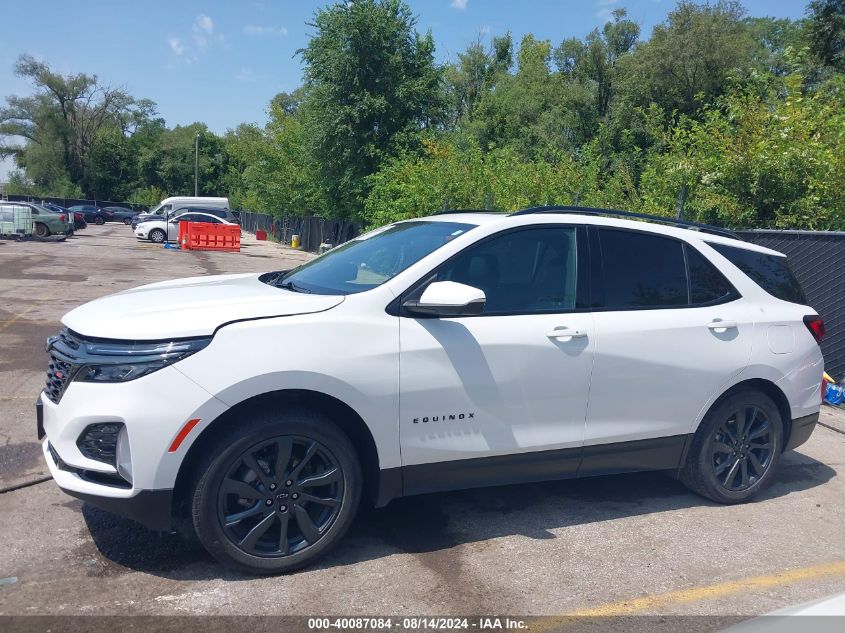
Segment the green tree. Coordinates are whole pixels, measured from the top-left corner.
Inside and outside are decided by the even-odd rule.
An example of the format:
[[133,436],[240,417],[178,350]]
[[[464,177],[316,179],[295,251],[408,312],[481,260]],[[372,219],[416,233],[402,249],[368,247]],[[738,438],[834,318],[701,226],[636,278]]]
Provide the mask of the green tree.
[[[0,138],[5,139],[0,153],[14,155],[19,165],[25,168],[30,178],[46,187],[53,181],[68,180],[89,195],[95,195],[105,163],[94,164],[100,141],[111,137],[110,133],[130,134],[154,113],[154,103],[148,100],[136,100],[124,91],[101,85],[96,76],[87,74],[62,75],[52,70],[47,64],[27,55],[21,55],[15,66],[15,74],[31,81],[36,91],[29,97],[8,96],[6,107],[0,109]],[[17,137],[25,139],[24,145],[8,141]]]
[[418,143],[420,129],[432,126],[442,115],[441,73],[434,63],[434,42],[430,33],[423,36],[415,31],[416,19],[401,0],[357,0],[353,2],[332,5],[316,12],[313,25],[317,32],[300,52],[305,63],[305,97],[298,114],[305,116],[308,139],[320,170],[327,196],[338,215],[353,215],[359,213],[366,190],[366,177],[375,172],[386,158]]
[[829,66],[840,72],[845,72],[845,0],[813,0],[807,7],[808,20],[806,27],[806,35],[811,53],[825,66]]
[[668,115],[675,111],[692,116],[705,104],[709,103],[727,91],[733,79],[741,80],[749,75],[754,65],[754,56],[757,46],[747,25],[743,20],[745,9],[737,2],[722,0],[714,5],[699,5],[683,0],[669,14],[666,22],[655,26],[651,38],[639,46],[631,57],[625,61],[626,92],[638,105],[645,106],[656,102]]

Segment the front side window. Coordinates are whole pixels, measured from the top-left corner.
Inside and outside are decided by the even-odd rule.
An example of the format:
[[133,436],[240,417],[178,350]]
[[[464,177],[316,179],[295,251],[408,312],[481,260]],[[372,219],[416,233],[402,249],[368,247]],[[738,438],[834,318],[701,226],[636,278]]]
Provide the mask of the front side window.
[[604,276],[604,307],[608,309],[630,309],[686,306],[689,302],[686,270],[682,242],[668,238],[641,232],[607,229],[599,229],[599,234]]
[[804,305],[808,303],[802,288],[792,272],[785,256],[771,255],[743,248],[708,242],[710,246],[726,258],[749,277],[766,292],[781,300]]
[[294,291],[319,294],[352,294],[372,289],[382,284],[450,241],[472,229],[475,225],[463,223],[436,221],[408,221],[382,227],[350,241],[283,275],[271,273],[260,278],[266,283]]
[[572,227],[543,227],[509,232],[468,248],[438,271],[436,280],[457,282],[484,290],[486,299],[482,315],[550,313],[570,311],[576,309],[577,265],[576,230]]

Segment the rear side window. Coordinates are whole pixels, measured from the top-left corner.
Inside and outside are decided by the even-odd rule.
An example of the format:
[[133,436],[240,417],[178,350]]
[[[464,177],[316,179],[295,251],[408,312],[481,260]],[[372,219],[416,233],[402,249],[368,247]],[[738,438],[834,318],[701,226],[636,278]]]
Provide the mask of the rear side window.
[[600,229],[599,233],[604,275],[604,307],[610,309],[628,309],[687,306],[689,302],[686,268],[682,243],[672,239],[640,232]]
[[731,284],[706,258],[693,248],[685,245],[690,285],[690,302],[695,305],[710,304],[739,296]]
[[789,267],[786,257],[766,254],[746,249],[707,242],[711,247],[725,257],[768,293],[777,298],[782,300],[799,304],[806,304],[807,300],[802,288]]

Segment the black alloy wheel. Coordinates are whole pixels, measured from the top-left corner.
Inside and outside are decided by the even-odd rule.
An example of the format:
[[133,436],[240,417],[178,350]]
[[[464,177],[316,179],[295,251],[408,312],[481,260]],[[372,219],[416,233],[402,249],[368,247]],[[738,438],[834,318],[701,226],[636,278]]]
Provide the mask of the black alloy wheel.
[[772,462],[774,444],[772,426],[765,413],[757,406],[747,406],[732,413],[716,430],[713,437],[712,450],[714,474],[722,486],[727,490],[734,492],[748,489],[763,477]]
[[342,538],[356,516],[363,489],[363,475],[358,453],[346,432],[325,414],[286,403],[281,409],[270,405],[243,415],[223,426],[204,444],[202,461],[194,466],[189,502],[194,533],[209,553],[231,569],[252,574],[279,574],[302,568],[332,549]]
[[125,225],[131,225],[132,223],[132,222],[131,218],[125,218],[123,222],[124,222]]
[[98,214],[95,218],[95,224],[99,225],[103,225],[106,223],[106,219],[102,216]]
[[746,501],[758,493],[773,481],[782,452],[783,424],[779,408],[767,394],[756,390],[744,389],[721,397],[705,415],[692,439],[687,457],[679,472],[679,478],[689,489],[718,503],[738,503]]
[[219,488],[218,497],[218,519],[224,533],[233,545],[248,555],[262,557],[286,556],[300,552],[320,541],[337,518],[343,501],[343,472],[337,460],[327,447],[312,439],[294,436],[280,436],[250,447],[233,460]]

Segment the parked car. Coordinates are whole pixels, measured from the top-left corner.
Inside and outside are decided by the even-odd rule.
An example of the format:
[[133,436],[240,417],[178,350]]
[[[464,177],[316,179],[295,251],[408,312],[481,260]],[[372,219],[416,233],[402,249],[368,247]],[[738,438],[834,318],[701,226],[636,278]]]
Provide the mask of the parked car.
[[165,217],[169,215],[174,215],[180,209],[184,207],[225,208],[229,208],[229,203],[228,198],[222,197],[203,197],[178,196],[165,198],[155,207],[148,212],[140,214],[133,219],[132,228],[134,229],[138,222],[154,217]]
[[74,222],[72,216],[66,212],[57,212],[43,205],[27,202],[17,202],[14,204],[25,206],[31,209],[33,224],[33,234],[37,237],[46,237],[53,234],[57,234],[72,235],[74,231]]
[[82,213],[78,212],[73,212],[57,204],[49,202],[44,202],[42,206],[43,206],[58,213],[65,213],[73,217],[74,223],[74,231],[76,231],[87,228],[87,224]]
[[102,208],[90,205],[76,205],[69,207],[70,211],[82,213],[86,222],[102,225],[111,219],[112,213],[103,209]]
[[110,206],[102,208],[104,211],[111,212],[110,220],[118,222],[122,222],[127,225],[132,225],[132,220],[139,212],[133,210],[125,207]]
[[172,218],[168,221],[163,218],[159,219],[148,219],[139,223],[133,231],[138,239],[149,240],[155,243],[162,243],[166,240],[173,241],[178,240],[179,222],[200,222],[218,224],[231,224],[236,225],[237,223],[228,221],[211,214],[192,210],[188,212],[182,212]]
[[48,379],[37,408],[44,455],[54,480],[65,491],[162,531],[171,528],[175,515],[186,519],[208,551],[227,566],[254,573],[279,573],[304,566],[333,547],[349,527],[362,501],[380,506],[397,497],[455,489],[646,470],[667,470],[698,494],[721,504],[742,503],[764,490],[776,475],[782,453],[806,442],[817,423],[821,401],[823,320],[808,303],[783,254],[743,241],[724,229],[663,218],[590,209],[543,207],[514,213],[448,213],[382,226],[288,272],[197,277],[151,284],[92,301],[64,315],[60,334],[50,339]]

